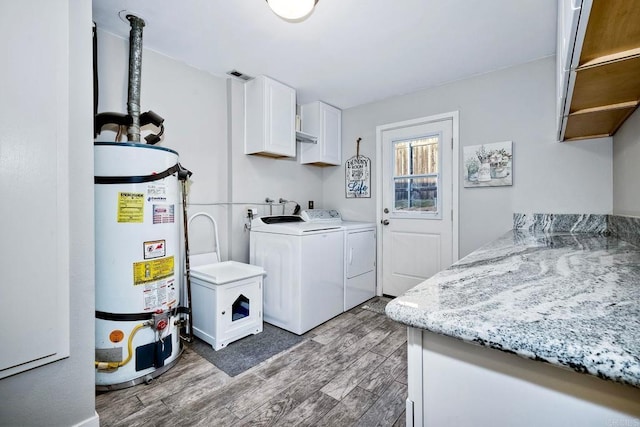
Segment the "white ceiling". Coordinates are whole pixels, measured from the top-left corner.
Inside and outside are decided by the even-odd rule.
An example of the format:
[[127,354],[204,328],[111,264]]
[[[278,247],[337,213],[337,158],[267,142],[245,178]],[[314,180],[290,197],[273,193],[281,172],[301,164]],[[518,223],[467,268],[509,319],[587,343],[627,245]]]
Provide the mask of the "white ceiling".
[[93,0],[94,19],[98,28],[128,39],[129,25],[120,19],[118,12],[125,9],[146,21],[143,37],[144,47],[161,53],[221,77],[227,77],[226,72],[235,69],[252,76],[265,74],[297,89],[298,105],[320,99],[342,109],[430,87],[522,63],[555,54],[557,0],[320,0],[313,14],[302,23],[289,23],[274,15],[263,0]]

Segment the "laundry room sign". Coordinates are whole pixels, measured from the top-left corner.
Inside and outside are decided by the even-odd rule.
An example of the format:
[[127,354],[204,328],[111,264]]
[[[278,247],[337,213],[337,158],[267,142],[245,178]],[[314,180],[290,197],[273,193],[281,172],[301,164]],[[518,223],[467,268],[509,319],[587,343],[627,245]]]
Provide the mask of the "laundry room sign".
[[371,198],[370,186],[371,166],[371,160],[367,157],[359,155],[359,146],[362,138],[358,138],[356,142],[356,155],[348,159],[345,164],[346,192],[346,198]]

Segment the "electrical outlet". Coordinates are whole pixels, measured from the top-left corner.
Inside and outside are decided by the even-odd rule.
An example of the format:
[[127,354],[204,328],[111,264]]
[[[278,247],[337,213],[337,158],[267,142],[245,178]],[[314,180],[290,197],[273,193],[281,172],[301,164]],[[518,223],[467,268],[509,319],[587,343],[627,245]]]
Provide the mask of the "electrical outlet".
[[314,209],[314,201],[310,200],[309,202],[308,200],[308,209]]

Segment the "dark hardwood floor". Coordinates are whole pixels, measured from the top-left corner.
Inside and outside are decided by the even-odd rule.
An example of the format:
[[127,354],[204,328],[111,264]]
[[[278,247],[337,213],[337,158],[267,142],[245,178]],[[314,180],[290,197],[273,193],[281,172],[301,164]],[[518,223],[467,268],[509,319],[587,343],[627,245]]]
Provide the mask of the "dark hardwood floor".
[[187,345],[177,365],[147,385],[143,384],[127,389],[98,394],[96,398],[96,409],[100,417],[101,426],[376,426],[405,426],[405,402],[407,395],[407,360],[406,327],[372,311],[355,308],[308,332],[304,341],[291,349],[275,356],[235,377],[229,376],[191,350]]

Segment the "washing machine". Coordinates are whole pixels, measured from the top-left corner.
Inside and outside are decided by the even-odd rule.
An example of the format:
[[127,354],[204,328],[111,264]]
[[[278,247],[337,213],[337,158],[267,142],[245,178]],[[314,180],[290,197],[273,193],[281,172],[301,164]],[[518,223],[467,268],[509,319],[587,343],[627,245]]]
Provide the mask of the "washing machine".
[[251,223],[250,242],[250,264],[262,267],[266,273],[263,285],[263,315],[264,321],[281,328],[300,335],[342,313],[344,309],[344,233],[340,222],[316,221],[308,221],[297,215],[281,215],[255,218]]

